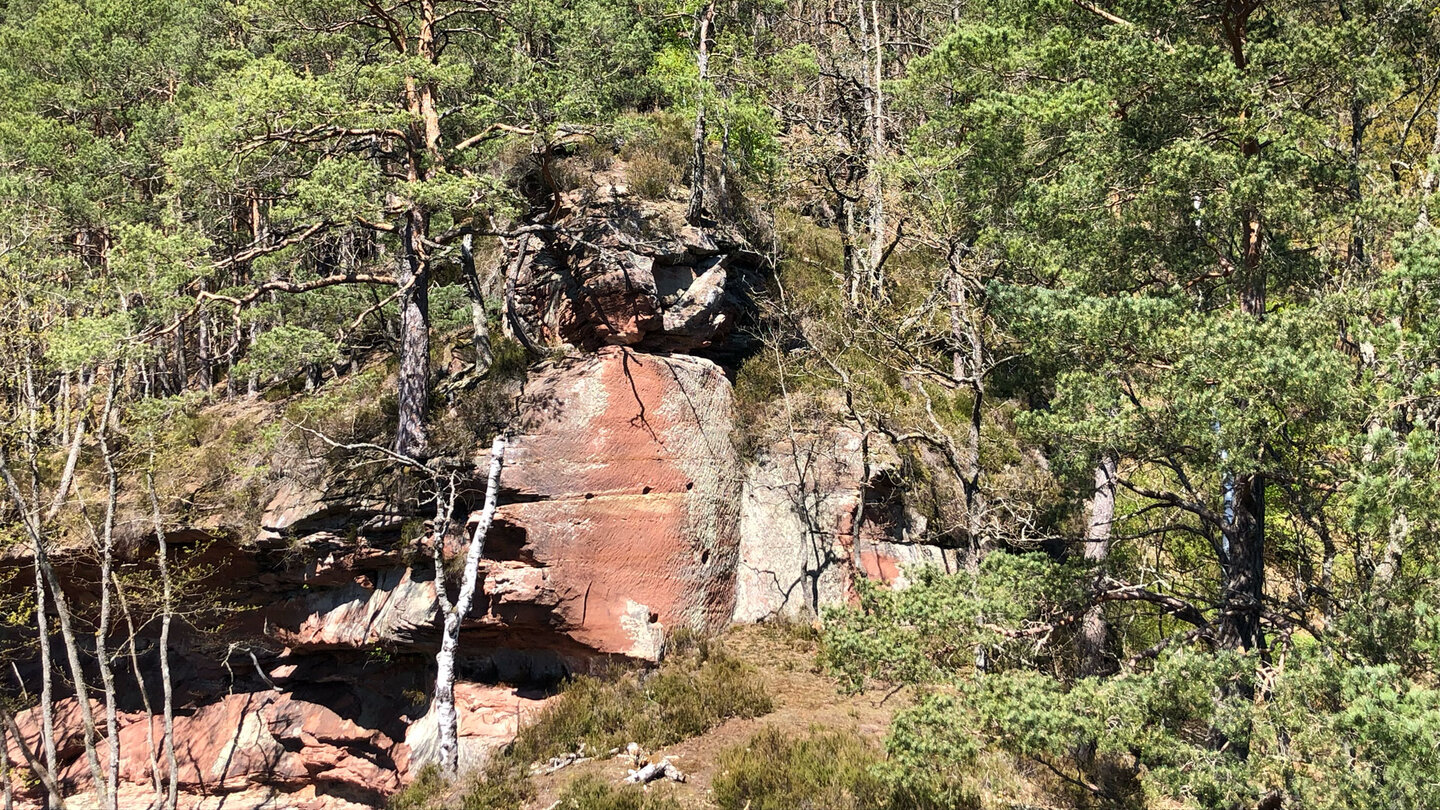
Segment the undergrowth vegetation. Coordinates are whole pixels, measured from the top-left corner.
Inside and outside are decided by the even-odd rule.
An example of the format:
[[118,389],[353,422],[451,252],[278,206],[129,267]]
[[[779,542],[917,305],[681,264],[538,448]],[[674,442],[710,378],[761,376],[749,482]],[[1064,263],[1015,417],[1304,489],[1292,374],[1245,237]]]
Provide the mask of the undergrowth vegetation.
[[578,779],[568,787],[554,806],[556,810],[682,810],[682,805],[672,797],[657,795],[636,787],[613,786],[593,775]]
[[588,751],[606,752],[635,742],[648,749],[668,745],[703,733],[732,717],[753,718],[770,712],[774,706],[754,668],[728,653],[718,641],[677,636],[671,643],[672,652],[658,669],[648,673],[630,672],[611,679],[583,675],[571,681],[561,695],[543,711],[533,724],[521,730],[508,755],[520,762],[527,763],[575,751],[582,742]]
[[[534,787],[527,776],[531,764],[576,751],[582,744],[587,755],[604,754],[633,742],[652,750],[706,733],[730,718],[755,718],[773,711],[773,702],[756,669],[728,652],[720,642],[681,631],[670,639],[666,659],[652,671],[618,670],[607,676],[580,675],[566,684],[562,692],[478,775],[461,786],[448,785],[434,768],[426,768],[409,787],[391,800],[390,810],[436,810],[458,806],[464,810],[511,810],[534,796]],[[591,810],[680,810],[677,802],[632,789],[613,788],[598,779],[578,779],[561,797],[557,808]]]
[[978,807],[976,799],[957,786],[907,775],[887,765],[882,752],[852,733],[816,728],[803,736],[769,725],[744,744],[723,752],[719,762],[719,772],[713,783],[715,801],[724,810],[795,810],[800,807],[830,810],[943,810]]

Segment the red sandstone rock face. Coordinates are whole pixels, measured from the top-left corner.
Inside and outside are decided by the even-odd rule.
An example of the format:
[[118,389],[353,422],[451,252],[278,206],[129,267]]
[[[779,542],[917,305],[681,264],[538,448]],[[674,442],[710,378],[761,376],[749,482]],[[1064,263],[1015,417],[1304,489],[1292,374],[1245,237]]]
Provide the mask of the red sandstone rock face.
[[715,631],[727,624],[733,611],[739,483],[730,433],[732,426],[730,385],[719,368],[706,360],[635,353],[612,347],[589,359],[553,367],[533,377],[526,393],[525,432],[513,439],[502,484],[514,496],[499,512],[502,538],[487,550],[487,563],[484,620],[518,627],[537,621],[596,651],[652,660],[658,656],[666,629],[683,626]]
[[[409,763],[408,747],[339,715],[326,707],[274,692],[232,694],[191,714],[175,717],[176,750],[181,788],[189,792],[208,793],[236,791],[255,784],[276,786],[335,785],[356,796],[380,798],[400,788],[396,763]],[[161,740],[161,718],[147,718],[142,714],[126,714],[119,724],[120,774],[123,781],[147,785],[151,780],[150,740]],[[60,778],[77,792],[94,786],[84,754],[78,706],[72,698],[58,702],[56,727],[61,759]],[[21,713],[16,720],[31,751],[39,751],[40,721],[38,709]],[[8,753],[13,763],[25,761],[14,740]],[[108,761],[108,744],[101,740],[98,746],[103,768]]]

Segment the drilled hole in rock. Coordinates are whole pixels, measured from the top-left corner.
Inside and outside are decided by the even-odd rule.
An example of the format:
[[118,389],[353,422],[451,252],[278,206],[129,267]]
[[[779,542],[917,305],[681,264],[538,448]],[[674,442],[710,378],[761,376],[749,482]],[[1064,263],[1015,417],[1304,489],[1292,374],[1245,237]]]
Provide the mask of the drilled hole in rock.
[[694,486],[694,482],[687,482],[685,486],[686,491],[692,490]]
[[586,493],[583,497],[587,500],[593,499],[595,497],[593,493]]
[[702,565],[707,564],[710,558],[710,552],[707,550],[702,552],[701,559]]
[[659,616],[657,612],[651,612],[649,615],[649,622],[653,624],[659,622]]
[[644,486],[642,489],[642,494],[647,495],[652,492],[652,487],[648,486]]

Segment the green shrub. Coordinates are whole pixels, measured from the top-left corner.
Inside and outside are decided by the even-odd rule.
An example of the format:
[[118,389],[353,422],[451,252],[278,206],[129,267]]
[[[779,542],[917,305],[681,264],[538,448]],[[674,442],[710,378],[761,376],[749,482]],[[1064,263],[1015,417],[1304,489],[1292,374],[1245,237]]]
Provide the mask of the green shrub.
[[671,797],[660,797],[636,787],[616,787],[590,774],[574,781],[562,794],[557,804],[552,806],[557,810],[680,810],[681,805]]
[[617,122],[617,131],[625,142],[619,154],[622,160],[633,161],[640,153],[648,153],[675,167],[688,165],[692,153],[693,119],[671,112],[658,112],[624,118]]
[[604,752],[634,742],[651,749],[699,735],[733,717],[753,718],[770,712],[774,705],[754,670],[712,642],[698,641],[671,645],[677,648],[657,670],[649,674],[629,673],[610,680],[584,676],[571,680],[563,693],[542,712],[534,723],[520,731],[510,755],[523,764],[574,751],[582,741],[590,750]]
[[852,733],[813,729],[805,736],[768,726],[745,743],[720,753],[719,772],[713,783],[715,801],[722,810],[824,810],[956,810],[977,806],[972,798],[939,787],[923,789],[888,778],[881,752]]

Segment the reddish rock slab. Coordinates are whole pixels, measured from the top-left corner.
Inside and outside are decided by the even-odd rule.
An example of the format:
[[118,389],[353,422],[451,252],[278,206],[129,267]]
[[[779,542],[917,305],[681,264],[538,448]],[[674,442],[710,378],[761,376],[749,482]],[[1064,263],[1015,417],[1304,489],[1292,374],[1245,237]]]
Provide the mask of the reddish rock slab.
[[730,384],[717,365],[697,358],[643,354],[611,347],[590,358],[547,368],[531,378],[524,405],[524,429],[507,452],[503,484],[511,502],[500,509],[496,541],[487,548],[486,605],[476,607],[488,621],[512,627],[540,622],[597,651],[653,660],[659,656],[666,628],[722,629],[733,614],[734,568],[738,550],[739,469],[730,436],[733,424]]
[[[380,797],[394,792],[401,785],[393,762],[408,758],[408,750],[379,732],[356,724],[323,706],[298,699],[279,691],[227,695],[191,714],[175,716],[174,723],[179,781],[182,788],[193,793],[224,793],[260,785],[297,787],[313,784],[340,785],[355,793]],[[125,782],[148,785],[151,780],[151,740],[162,740],[162,718],[126,715],[119,727],[120,775]],[[80,792],[94,784],[82,747],[77,704],[69,698],[57,703],[57,718],[65,718],[65,724],[56,723],[63,765],[59,768],[61,780]],[[28,744],[38,742],[38,710],[30,709],[17,718]],[[9,753],[12,765],[23,769],[24,758],[12,741]],[[103,767],[109,762],[108,745],[103,738],[96,743]]]

